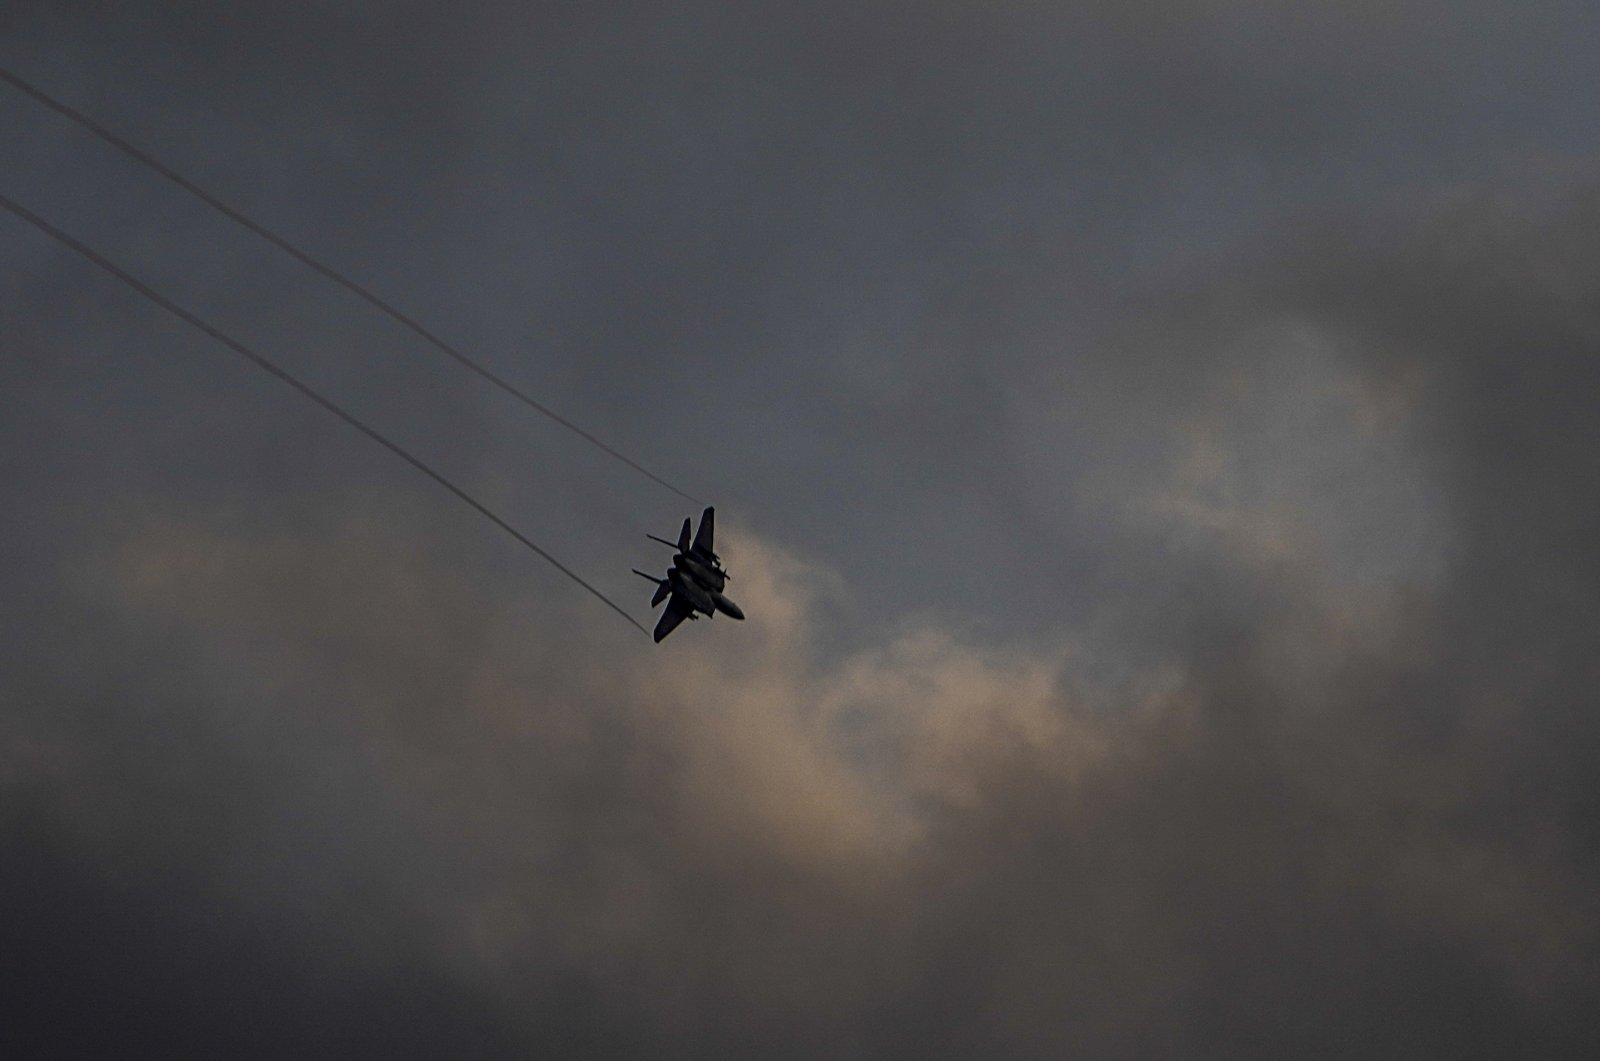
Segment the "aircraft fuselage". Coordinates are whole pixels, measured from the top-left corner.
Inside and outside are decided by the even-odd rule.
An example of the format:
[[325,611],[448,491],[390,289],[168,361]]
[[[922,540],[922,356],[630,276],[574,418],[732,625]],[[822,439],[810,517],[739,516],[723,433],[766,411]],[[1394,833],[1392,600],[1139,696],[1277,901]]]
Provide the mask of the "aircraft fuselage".
[[674,565],[703,587],[720,592],[726,587],[726,573],[719,568],[709,565],[694,555],[680,553],[674,556]]
[[681,595],[684,599],[697,613],[712,614],[716,607],[708,590],[692,578],[685,575],[681,569],[675,567],[669,574],[672,591]]
[[744,619],[743,611],[722,592],[726,582],[726,574],[718,569],[709,567],[691,556],[679,553],[674,558],[674,588],[679,588],[686,598],[696,609],[709,615],[715,610],[737,619]]

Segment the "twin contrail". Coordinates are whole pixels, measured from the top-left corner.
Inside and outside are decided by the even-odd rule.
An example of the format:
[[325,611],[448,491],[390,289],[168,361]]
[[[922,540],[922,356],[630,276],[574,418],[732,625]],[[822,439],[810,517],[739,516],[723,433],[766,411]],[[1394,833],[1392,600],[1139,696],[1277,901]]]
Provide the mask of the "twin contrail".
[[4,195],[0,193],[0,207],[84,257],[150,301],[243,357],[333,414],[435,481],[601,601],[641,632],[649,633],[637,620],[584,579],[537,545],[461,488],[416,456],[273,362],[167,298],[96,251]]
[[670,483],[573,422],[539,402],[474,359],[460,351],[414,319],[352,279],[316,259],[285,238],[268,229],[81,112],[60,101],[10,71],[0,67],[0,79],[37,102],[68,119],[187,192],[237,224],[260,237],[320,275],[342,287],[427,341],[430,345],[542,415],[550,419],[666,489],[699,506],[701,500]]

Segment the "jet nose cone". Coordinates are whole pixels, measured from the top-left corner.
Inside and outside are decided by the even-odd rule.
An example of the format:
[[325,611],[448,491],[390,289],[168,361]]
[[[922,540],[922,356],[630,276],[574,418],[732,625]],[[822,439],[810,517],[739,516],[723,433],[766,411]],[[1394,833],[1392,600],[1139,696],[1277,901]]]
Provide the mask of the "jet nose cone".
[[739,606],[729,600],[727,604],[725,613],[734,619],[739,620],[744,620],[745,616]]

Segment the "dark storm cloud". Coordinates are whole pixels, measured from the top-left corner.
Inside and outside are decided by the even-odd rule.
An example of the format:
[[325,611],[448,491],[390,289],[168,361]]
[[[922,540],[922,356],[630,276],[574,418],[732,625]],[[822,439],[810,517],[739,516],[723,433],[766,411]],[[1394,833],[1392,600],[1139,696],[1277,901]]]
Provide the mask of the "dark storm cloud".
[[[0,453],[7,483],[0,801],[0,1041],[19,1056],[189,1054],[976,1057],[1590,1056],[1597,983],[1597,598],[1598,186],[1583,128],[1586,12],[1547,5],[1506,20],[1490,5],[1375,5],[1342,18],[1230,4],[861,6],[546,10],[398,8],[13,8],[1,21],[4,59],[263,213],[602,434],[725,489],[726,547],[748,623],[689,627],[656,653],[508,551],[444,498],[25,233],[6,231]],[[675,508],[533,428],[210,218],[6,99],[27,150],[5,177],[14,193],[384,422],[621,590],[639,531],[673,523]]]

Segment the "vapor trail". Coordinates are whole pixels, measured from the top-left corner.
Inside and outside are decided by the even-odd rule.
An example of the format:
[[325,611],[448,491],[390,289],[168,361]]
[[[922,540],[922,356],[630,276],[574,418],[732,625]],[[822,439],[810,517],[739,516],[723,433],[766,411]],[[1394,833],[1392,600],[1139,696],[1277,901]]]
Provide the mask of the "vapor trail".
[[173,302],[87,246],[1,193],[0,206],[84,257],[123,282],[150,301],[237,353],[299,392],[402,459],[442,486],[597,598],[643,633],[650,633],[629,614],[581,577],[429,465],[262,355],[242,344]]
[[0,79],[146,166],[244,228],[259,236],[317,273],[339,285],[405,327],[454,360],[539,413],[562,426],[663,487],[696,505],[702,501],[663,479],[587,431],[541,403],[458,349],[388,302],[350,278],[317,260],[283,237],[256,222],[83,113],[58,100],[1,66]]

